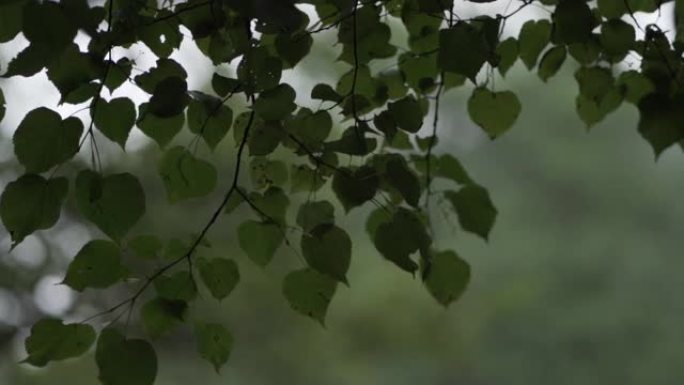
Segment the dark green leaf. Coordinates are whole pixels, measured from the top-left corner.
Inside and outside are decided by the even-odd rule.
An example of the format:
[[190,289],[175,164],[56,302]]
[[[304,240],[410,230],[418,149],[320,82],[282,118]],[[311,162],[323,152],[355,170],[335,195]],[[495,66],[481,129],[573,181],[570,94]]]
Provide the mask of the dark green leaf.
[[565,60],[567,56],[567,52],[566,47],[561,45],[562,46],[556,46],[548,50],[543,56],[541,60],[539,65],[538,74],[541,79],[546,82],[549,78],[555,75],[561,67]]
[[62,120],[59,114],[45,107],[40,107],[27,114],[17,128],[13,137],[15,153],[18,159],[26,168],[27,172],[36,173],[47,171],[53,167],[67,161],[75,155],[78,149],[79,139],[83,131],[83,123],[77,118],[72,117]]
[[170,275],[162,275],[154,281],[154,286],[159,296],[160,297],[167,300],[176,301],[174,300],[189,302],[195,299],[197,295],[197,288],[194,279],[188,271],[179,271]]
[[307,268],[289,273],[284,279],[283,288],[283,293],[290,305],[292,309],[299,313],[318,321],[321,325],[325,325],[325,317],[330,303],[335,293],[337,285],[336,281],[329,277]]
[[347,283],[346,274],[350,266],[352,249],[352,241],[348,234],[342,229],[331,224],[319,224],[308,233],[303,235],[301,241],[301,246],[303,255],[310,267],[321,273],[325,274],[338,281]]
[[116,98],[109,101],[99,100],[96,107],[94,108],[95,114],[94,119],[96,127],[108,138],[118,144],[124,149],[130,132],[136,121],[136,113],[135,106],[131,99],[125,98]]
[[410,133],[416,133],[421,128],[423,121],[423,111],[418,102],[413,96],[408,96],[404,98],[388,104],[388,110],[398,127]]
[[287,84],[280,84],[278,86],[263,92],[259,96],[254,105],[254,109],[259,116],[265,120],[280,120],[284,118],[294,111],[297,107],[294,102],[296,94],[293,88]]
[[8,183],[0,198],[0,216],[5,227],[12,239],[12,247],[16,246],[27,236],[38,230],[47,229],[53,226],[59,218],[62,205],[68,190],[68,180],[62,177],[47,180],[38,175],[29,174],[21,176],[18,180]]
[[486,189],[475,184],[465,186],[456,192],[450,191],[445,193],[445,197],[451,202],[458,216],[459,222],[464,230],[474,233],[487,240],[497,215],[497,211],[492,202]]
[[56,319],[43,319],[38,321],[32,326],[30,336],[26,338],[25,345],[28,356],[24,361],[34,366],[41,367],[45,366],[49,361],[59,361],[80,356],[86,353],[95,341],[96,334],[92,326],[85,324],[65,324],[61,321]]
[[141,309],[141,316],[143,325],[148,335],[154,339],[163,335],[177,326],[184,321],[188,306],[186,302],[179,300],[169,300],[161,298],[156,298],[143,305]]
[[137,124],[141,131],[154,140],[162,148],[166,146],[181,130],[185,122],[185,114],[180,114],[172,117],[162,118],[148,112],[148,104],[144,103],[139,106],[139,119]]
[[144,191],[136,177],[127,173],[116,174],[104,176],[89,170],[84,170],[79,173],[76,179],[76,203],[81,213],[112,239],[119,242],[140,219],[145,213],[146,208]]
[[233,119],[233,112],[228,106],[224,105],[222,100],[210,96],[199,92],[193,92],[194,97],[190,102],[187,113],[188,126],[191,132],[201,136],[211,149],[215,149],[230,129]]
[[535,67],[538,57],[549,42],[551,31],[551,23],[547,20],[529,20],[523,24],[519,37],[519,54],[521,59],[528,69],[531,69]]
[[157,358],[153,347],[146,341],[139,339],[128,339],[116,330],[110,327],[103,330],[100,335],[96,348],[95,359],[99,372],[99,378],[102,383],[108,385],[153,385],[157,374]]
[[160,118],[170,118],[181,114],[185,109],[189,102],[190,98],[187,92],[187,84],[185,80],[179,77],[173,76],[160,81],[156,86],[149,102],[148,108],[149,112]]
[[475,77],[489,57],[491,50],[481,31],[475,27],[465,22],[459,22],[450,29],[440,31],[438,64],[442,70],[452,72],[458,73],[474,81]]
[[332,188],[336,196],[347,212],[353,208],[361,205],[368,201],[373,199],[379,186],[379,180],[376,170],[372,167],[364,166],[353,170],[349,168],[341,168],[335,175],[332,182]]
[[301,205],[298,212],[296,221],[299,226],[301,226],[303,231],[310,232],[319,225],[330,225],[334,224],[334,208],[332,204],[327,201],[310,201]]
[[406,202],[410,205],[415,207],[418,206],[421,193],[420,181],[413,171],[409,167],[403,157],[399,156],[394,156],[387,162],[385,170],[387,181],[398,191],[399,191]]
[[429,269],[425,272],[424,282],[431,295],[441,304],[446,307],[453,302],[459,299],[467,287],[470,280],[470,266],[453,251],[436,252],[430,260]]
[[103,240],[95,240],[89,242],[81,248],[70,264],[65,277],[63,283],[75,290],[80,292],[88,288],[104,289],[118,282],[124,278],[128,271],[121,265],[121,253],[118,246],[114,242]]
[[414,253],[429,246],[430,240],[424,225],[420,218],[413,212],[404,208],[398,208],[391,218],[387,218],[382,222],[378,224],[373,237],[373,241],[376,248],[385,258],[394,263],[402,269],[412,273],[418,269],[418,265],[409,257]]

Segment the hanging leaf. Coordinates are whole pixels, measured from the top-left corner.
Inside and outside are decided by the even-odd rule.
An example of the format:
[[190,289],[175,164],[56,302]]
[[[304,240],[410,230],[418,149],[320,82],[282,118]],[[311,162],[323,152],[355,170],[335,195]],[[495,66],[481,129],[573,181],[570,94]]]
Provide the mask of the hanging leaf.
[[180,146],[176,146],[166,151],[159,164],[159,169],[167,194],[169,201],[173,203],[183,200],[200,197],[207,195],[213,191],[216,185],[217,179],[217,173],[215,168],[212,164],[197,158],[184,148]]
[[130,132],[136,121],[136,113],[135,106],[131,99],[125,98],[117,98],[109,101],[102,100],[98,101],[97,105],[92,109],[96,112],[94,118],[95,125],[106,137],[120,145],[124,149]]
[[200,356],[211,363],[217,373],[219,372],[221,368],[229,359],[233,345],[233,338],[229,331],[222,325],[214,323],[198,323],[195,327],[196,346]]
[[84,170],[79,173],[76,179],[75,187],[76,202],[80,212],[113,240],[119,242],[145,213],[145,198],[143,189],[138,180],[133,175],[126,173],[104,176],[89,170]]
[[283,285],[283,293],[293,310],[317,321],[324,326],[326,314],[331,301],[335,293],[337,284],[332,278],[308,268],[291,272],[285,277]]
[[275,253],[282,243],[284,239],[284,234],[277,224],[268,222],[268,223],[253,221],[245,221],[237,228],[239,244],[241,248],[253,262],[262,267],[267,266],[273,258]]
[[516,121],[521,109],[520,103],[517,97],[513,92],[509,91],[492,92],[485,88],[476,88],[472,94],[468,101],[468,111],[472,120],[479,126],[493,139],[508,131]]
[[63,283],[75,290],[80,292],[88,288],[104,289],[122,280],[127,275],[127,270],[121,265],[121,253],[118,246],[113,242],[102,240],[95,240],[89,242],[81,248],[70,264],[65,277]]
[[25,346],[28,357],[23,361],[37,367],[44,367],[51,361],[59,361],[80,356],[86,353],[95,341],[96,334],[92,326],[85,324],[64,324],[61,320],[47,318],[37,321],[31,328],[31,332],[25,341]]
[[468,185],[455,192],[449,191],[444,195],[452,204],[458,216],[459,222],[464,230],[474,233],[487,240],[497,215],[497,211],[492,202],[487,191],[483,188],[477,185]]
[[12,248],[16,247],[27,236],[38,230],[51,228],[59,220],[62,205],[68,190],[68,182],[66,178],[45,179],[39,175],[27,174],[22,176],[17,180],[9,183],[5,188],[0,199],[0,216],[5,227],[12,239]]
[[153,385],[157,375],[157,356],[152,346],[146,341],[139,339],[128,339],[115,329],[108,327],[101,332],[96,346],[95,359],[99,373],[99,378],[102,383],[108,385]]
[[188,306],[186,302],[178,300],[169,300],[161,298],[156,298],[144,304],[141,309],[141,316],[143,325],[148,335],[153,339],[158,338],[172,330],[184,321]]
[[237,264],[233,260],[220,258],[216,258],[210,259],[200,258],[197,263],[202,281],[214,298],[220,301],[227,297],[233,291],[240,279],[240,276]]
[[442,305],[446,307],[461,297],[467,287],[470,280],[470,266],[455,253],[452,251],[436,252],[430,260],[429,269],[424,275],[424,282],[431,295]]
[[79,139],[83,131],[83,124],[79,119],[72,117],[62,120],[59,114],[45,107],[40,107],[27,114],[17,128],[13,136],[14,150],[17,158],[29,173],[38,173],[50,170],[51,168],[67,161],[73,157],[78,150]]
[[309,234],[303,234],[301,241],[301,247],[303,255],[310,267],[340,282],[347,283],[346,274],[350,266],[352,249],[352,242],[350,237],[343,229],[331,224],[319,224],[311,230]]

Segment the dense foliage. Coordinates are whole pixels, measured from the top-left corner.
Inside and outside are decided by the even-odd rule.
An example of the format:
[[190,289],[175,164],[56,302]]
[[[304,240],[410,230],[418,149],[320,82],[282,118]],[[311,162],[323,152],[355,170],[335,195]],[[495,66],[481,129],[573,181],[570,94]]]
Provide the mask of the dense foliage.
[[[178,3],[128,0],[110,0],[100,6],[81,0],[50,2],[11,0],[0,4],[0,42],[8,42],[21,33],[30,43],[8,65],[3,77],[34,75],[44,70],[66,104],[83,105],[89,116],[62,116],[58,111],[43,106],[28,112],[13,134],[15,155],[27,173],[5,186],[0,203],[0,216],[16,247],[27,235],[56,225],[65,200],[74,199],[82,218],[101,230],[102,238],[86,243],[74,257],[63,282],[76,291],[106,289],[123,282],[136,282],[132,295],[77,324],[47,318],[35,323],[26,342],[27,362],[36,366],[81,355],[93,345],[102,384],[153,384],[158,361],[152,345],[145,339],[127,337],[125,325],[133,312],[138,310],[149,338],[158,338],[187,320],[186,312],[202,286],[219,301],[229,296],[241,278],[235,260],[203,257],[200,249],[211,246],[206,234],[221,218],[245,204],[256,216],[234,228],[246,257],[266,268],[279,248],[288,247],[306,266],[283,277],[283,294],[293,309],[322,323],[338,284],[349,284],[348,270],[353,252],[353,239],[335,223],[336,211],[348,212],[370,205],[366,229],[379,254],[402,270],[419,275],[430,294],[445,307],[459,298],[469,282],[470,268],[453,250],[434,250],[428,209],[435,195],[449,202],[462,228],[486,239],[498,214],[485,189],[477,183],[453,155],[435,155],[441,95],[454,87],[474,85],[467,107],[472,120],[493,139],[503,134],[514,124],[522,107],[513,91],[495,89],[495,76],[504,76],[518,58],[544,81],[555,75],[570,56],[582,66],[574,73],[580,90],[575,102],[581,119],[590,127],[626,101],[639,107],[639,130],[658,153],[684,139],[681,26],[672,38],[656,24],[640,25],[634,12],[659,12],[664,5],[654,0],[601,0],[597,4],[576,0],[522,1],[503,14],[460,18],[457,4],[447,0],[405,0],[371,1],[317,0],[298,2],[314,5],[318,19],[314,21],[291,1],[204,0]],[[155,141],[161,148],[157,168],[170,204],[206,197],[223,184],[224,193],[202,228],[187,238],[163,242],[164,234],[131,233],[146,211],[145,191],[135,175],[127,172],[105,174],[98,153],[98,140],[107,139],[124,149],[134,126]],[[318,33],[335,30],[341,48],[339,59],[349,67],[336,84],[319,84],[310,90],[298,90],[280,80],[284,70],[293,69],[308,55]],[[189,39],[216,65],[211,94],[188,90],[186,69],[170,55]],[[199,353],[218,370],[228,359],[234,342],[225,325],[192,319]],[[232,175],[219,176],[216,167],[201,154],[215,150],[231,130],[236,149]],[[502,38],[506,22],[530,5],[547,9],[550,18],[525,21],[517,37]],[[125,49],[134,46],[146,48],[158,58],[155,67],[134,76],[135,60]],[[63,166],[81,152],[91,151],[91,167],[73,174]],[[402,22],[409,42],[401,51],[392,42],[392,24]],[[185,126],[197,138],[185,146],[173,140]],[[137,87],[150,98],[139,105],[128,94],[130,87]],[[332,203],[318,198],[317,191],[330,187],[339,202]],[[634,55],[640,59],[640,69],[625,69],[624,60]],[[90,322],[105,317],[110,323],[98,333]],[[298,105],[305,97],[321,102],[316,109]],[[675,21],[684,10],[684,3],[676,1]],[[347,129],[334,132],[336,122]],[[232,102],[242,96],[245,105]]]

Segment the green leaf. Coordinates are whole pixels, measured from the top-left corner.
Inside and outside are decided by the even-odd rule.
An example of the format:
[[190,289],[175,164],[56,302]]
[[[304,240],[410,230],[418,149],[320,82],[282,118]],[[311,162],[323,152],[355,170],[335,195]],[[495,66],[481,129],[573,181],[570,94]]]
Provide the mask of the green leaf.
[[551,33],[551,23],[547,20],[529,20],[523,24],[519,36],[519,55],[521,59],[526,66],[530,70],[535,67],[538,57],[549,42]]
[[160,81],[156,86],[149,102],[148,108],[149,112],[161,118],[168,118],[176,116],[182,113],[188,105],[190,98],[187,92],[187,84],[185,80],[179,77],[173,76]]
[[25,346],[28,356],[24,361],[34,366],[43,367],[50,361],[59,361],[80,356],[86,353],[95,341],[96,334],[92,326],[85,324],[65,324],[60,320],[47,318],[37,321],[31,328],[31,335],[25,339]]
[[567,51],[566,47],[561,45],[562,46],[556,46],[548,50],[543,56],[540,62],[538,72],[539,77],[545,82],[551,77],[555,75],[561,67],[565,61],[567,56]]
[[343,98],[337,91],[327,84],[317,84],[312,90],[311,94],[311,98],[320,100],[325,101],[329,101],[337,103],[341,102]]
[[127,270],[121,265],[121,253],[119,248],[114,242],[103,240],[94,240],[89,242],[81,248],[70,264],[63,282],[71,288],[77,291],[81,292],[87,288],[103,289],[109,287],[118,282],[127,275]]
[[458,159],[449,154],[444,154],[437,159],[437,169],[434,175],[449,179],[459,184],[469,184],[473,182],[467,172]]
[[253,157],[249,170],[250,177],[256,189],[263,189],[272,186],[281,186],[287,183],[288,179],[288,170],[286,165],[283,161],[277,160],[269,160],[263,157]]
[[190,131],[202,137],[209,147],[213,150],[218,145],[228,132],[231,126],[233,119],[233,112],[228,106],[224,105],[222,100],[213,97],[199,92],[193,92],[194,97],[190,102],[187,112],[187,120]]
[[602,24],[601,29],[600,42],[605,52],[612,57],[612,61],[621,61],[629,51],[629,50],[634,48],[636,34],[634,27],[626,22],[619,19],[607,20]]
[[439,40],[439,49],[438,60],[439,66],[443,71],[454,72],[465,76],[474,82],[476,76],[489,57],[491,50],[481,31],[475,27],[465,22],[458,22],[453,27],[440,31]]
[[416,133],[421,127],[423,123],[423,111],[417,100],[412,96],[407,96],[402,99],[388,104],[388,110],[398,127],[405,131],[412,133]]
[[217,182],[217,172],[215,168],[212,164],[197,158],[191,153],[181,146],[176,146],[166,151],[159,164],[159,172],[163,180],[169,202],[174,203],[183,200],[200,197],[207,195],[213,191]]
[[194,300],[197,295],[197,288],[193,276],[187,271],[179,271],[170,275],[162,275],[154,281],[154,286],[159,296],[160,297],[167,300],[176,300],[188,302]]
[[513,92],[509,91],[492,92],[485,88],[480,87],[475,89],[468,101],[468,111],[471,119],[487,133],[492,138],[496,138],[510,129],[516,120],[521,110],[521,106],[517,97]]
[[186,302],[179,300],[169,300],[161,298],[157,298],[147,302],[141,309],[141,316],[143,325],[147,333],[152,339],[156,339],[170,331],[184,321],[188,306]]
[[436,252],[430,260],[429,266],[424,275],[424,283],[432,296],[441,304],[446,307],[455,301],[459,299],[466,289],[470,280],[470,266],[453,251]]
[[652,81],[644,75],[634,70],[622,72],[616,82],[616,84],[624,90],[626,100],[634,104],[638,104],[641,99],[655,90],[655,87]]
[[327,139],[332,129],[333,123],[330,114],[325,110],[314,112],[306,108],[301,108],[293,118],[284,122],[285,129],[295,137],[299,141],[303,143],[305,147],[311,151],[317,151],[321,149],[325,140]]
[[185,114],[181,114],[171,117],[165,118],[161,118],[151,113],[148,113],[148,103],[144,103],[139,106],[139,117],[137,124],[141,131],[154,140],[160,147],[164,148],[181,130],[185,123]]
[[240,276],[237,264],[233,260],[220,258],[216,258],[210,259],[200,258],[197,263],[202,281],[214,298],[220,301],[227,297],[233,291],[240,279]]
[[334,224],[334,207],[329,201],[307,201],[301,205],[298,211],[296,222],[301,227],[304,232],[309,233],[315,228],[320,225],[330,225]]
[[107,176],[103,176],[90,170],[83,170],[77,175],[75,192],[77,207],[82,214],[102,231],[118,243],[140,219],[145,213],[146,208],[144,191],[137,178],[128,173],[115,174]]
[[15,154],[20,163],[26,167],[28,173],[38,173],[50,170],[51,168],[67,161],[73,157],[78,150],[79,139],[83,131],[83,123],[77,118],[72,117],[62,120],[59,114],[45,107],[40,107],[29,112],[18,126],[13,137]]
[[46,180],[41,175],[27,174],[14,181],[7,184],[0,198],[0,216],[5,227],[12,239],[12,248],[18,245],[27,236],[38,230],[51,228],[59,219],[62,205],[68,190],[68,180],[62,177]]
[[238,238],[240,247],[254,263],[262,267],[267,266],[273,258],[274,254],[283,242],[284,235],[278,224],[270,222],[261,222],[249,220],[242,223],[238,228]]
[[315,192],[321,189],[325,183],[324,173],[307,165],[299,165],[293,164],[290,171],[291,179],[290,185],[291,185],[290,193],[309,192]]
[[561,43],[569,44],[574,43],[581,43],[585,42],[590,38],[591,32],[594,26],[594,17],[587,3],[583,0],[560,0],[560,1],[552,15],[552,19],[554,24],[553,33],[554,39]]
[[333,279],[314,270],[308,268],[290,272],[285,278],[283,284],[283,293],[290,305],[292,309],[299,313],[318,321],[321,325],[325,326],[325,317],[330,303],[336,291],[337,283]]
[[22,26],[22,9],[25,3],[18,1],[16,2],[7,2],[0,5],[0,43],[5,43],[12,40],[21,32]]
[[500,42],[495,51],[495,52],[499,57],[499,61],[497,67],[499,72],[501,76],[505,76],[509,69],[514,65],[517,60],[519,56],[519,51],[518,42],[515,38],[511,37],[505,40]]
[[137,258],[144,259],[155,259],[159,257],[162,249],[163,245],[160,239],[153,235],[139,235],[132,239],[127,244],[127,248],[129,248]]
[[[0,122],[2,121],[5,115],[6,109],[6,104],[4,94],[2,90],[0,88]],[[0,20],[0,24],[2,23]]]
[[350,266],[352,249],[352,242],[350,237],[343,229],[331,224],[319,224],[308,233],[303,235],[301,239],[301,247],[303,255],[310,267],[340,282],[347,283],[346,274]]
[[386,165],[386,176],[387,180],[396,190],[400,192],[402,196],[409,205],[417,207],[420,199],[421,191],[420,181],[413,171],[408,166],[404,158],[400,156],[392,156]]
[[128,339],[115,329],[110,327],[103,330],[99,337],[95,354],[95,360],[98,368],[100,381],[107,385],[153,385],[157,375],[157,357],[153,348],[148,342],[141,339]]
[[202,358],[210,362],[218,374],[221,368],[229,359],[233,344],[233,338],[229,331],[222,325],[214,323],[198,323],[195,327],[195,333],[197,350]]
[[249,50],[242,59],[239,64],[237,70],[238,80],[242,83],[245,90],[248,94],[258,93],[272,88],[277,86],[280,80],[282,69],[282,63],[278,58],[271,56],[266,48],[262,47]]
[[411,254],[422,249],[426,249],[430,243],[430,239],[420,218],[413,212],[400,206],[388,221],[387,218],[382,222],[378,224],[374,232],[373,241],[376,248],[386,259],[394,263],[403,270],[412,273],[418,269],[418,265],[410,258]]
[[449,191],[445,193],[445,198],[451,202],[458,216],[459,222],[464,230],[474,233],[486,240],[489,238],[489,234],[494,224],[497,215],[497,211],[492,202],[486,189],[480,186],[474,185],[466,185],[457,192]]
[[294,102],[296,94],[293,88],[287,84],[281,84],[276,87],[263,92],[259,96],[254,105],[254,108],[257,114],[262,118],[266,120],[280,120],[286,117],[295,110],[297,106]]
[[225,97],[231,94],[241,91],[241,85],[237,79],[222,76],[216,73],[212,77],[212,87],[215,92],[221,97]]
[[255,213],[262,217],[266,222],[275,222],[279,224],[284,224],[287,210],[290,202],[289,199],[283,190],[277,187],[269,187],[263,194],[255,193],[254,192],[249,194],[249,199],[252,205],[256,207]]
[[684,111],[681,107],[684,100],[684,95],[680,94],[672,98],[666,96],[658,93],[652,93],[642,98],[638,105],[640,115],[638,129],[641,134],[652,146],[657,157],[666,149],[684,139]]
[[135,106],[132,100],[128,98],[116,98],[109,101],[99,100],[96,107],[94,108],[95,114],[94,119],[95,125],[106,137],[120,145],[124,149],[130,132],[136,121],[136,113]]
[[377,171],[372,167],[368,166],[363,166],[353,170],[349,168],[341,168],[335,175],[332,182],[332,188],[336,196],[347,212],[373,199],[379,186],[379,179],[377,175]]
[[187,78],[187,73],[181,65],[172,59],[160,58],[157,62],[155,67],[154,67],[147,72],[135,77],[135,81],[138,86],[146,92],[150,94],[153,94],[160,83],[167,79],[176,77],[183,80]]

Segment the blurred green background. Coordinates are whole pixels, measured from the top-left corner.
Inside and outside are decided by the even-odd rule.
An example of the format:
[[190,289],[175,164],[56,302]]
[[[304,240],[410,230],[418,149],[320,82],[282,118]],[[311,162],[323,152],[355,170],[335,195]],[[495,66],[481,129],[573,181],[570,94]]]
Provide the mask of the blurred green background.
[[[201,252],[236,259],[243,278],[233,295],[220,304],[206,294],[192,309],[189,319],[207,319],[225,323],[236,336],[231,360],[219,375],[197,356],[189,326],[154,342],[160,356],[158,385],[279,384],[337,385],[342,384],[527,384],[675,384],[684,381],[681,365],[684,355],[684,303],[679,296],[684,290],[684,260],[681,255],[684,206],[679,203],[684,186],[684,156],[679,148],[669,150],[656,162],[650,146],[636,133],[637,109],[626,105],[588,132],[574,112],[573,64],[567,62],[565,71],[546,84],[518,66],[505,82],[498,81],[496,86],[517,91],[524,110],[513,130],[492,143],[469,121],[464,107],[470,88],[453,90],[444,97],[438,151],[458,155],[474,178],[489,189],[500,213],[488,244],[457,229],[455,218],[445,219],[446,205],[434,205],[438,249],[453,248],[473,266],[473,279],[464,297],[446,310],[438,305],[417,280],[382,259],[370,244],[363,229],[364,210],[355,210],[347,217],[338,209],[338,220],[355,238],[350,287],[340,287],[330,309],[325,329],[290,310],[279,289],[283,275],[302,263],[291,250],[283,246],[271,267],[263,270],[256,267],[238,250],[234,226],[251,214],[246,209],[224,218],[211,232],[212,247]],[[70,202],[57,228],[30,238],[10,255],[4,238],[0,258],[0,385],[97,385],[93,354],[38,370],[18,363],[23,357],[23,340],[31,323],[46,313],[77,321],[124,296],[136,284],[106,293],[88,293],[74,299],[57,283],[68,260],[88,239],[102,235],[73,222],[79,220]],[[155,144],[139,145],[124,157],[112,150],[111,171],[131,170],[147,183],[148,213],[136,232],[155,232],[168,239],[199,230],[214,206],[196,202],[182,203],[170,209],[153,166],[160,152]],[[1,140],[0,185],[9,182],[21,172],[12,159],[7,127]],[[220,166],[223,179],[219,192],[228,184],[232,166],[232,144],[228,144],[212,158]],[[322,70],[314,56],[302,70],[315,78]],[[130,335],[145,335],[134,318],[128,330]]]

